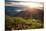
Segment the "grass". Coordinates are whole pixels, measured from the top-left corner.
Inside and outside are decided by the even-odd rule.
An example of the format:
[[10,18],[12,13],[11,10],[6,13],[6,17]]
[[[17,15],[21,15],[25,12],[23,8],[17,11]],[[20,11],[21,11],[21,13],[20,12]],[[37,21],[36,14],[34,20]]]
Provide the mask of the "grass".
[[10,29],[14,28],[15,30],[26,29],[32,29],[43,28],[43,24],[42,20],[36,19],[32,19],[30,18],[28,19],[20,17],[8,16],[4,17],[7,19],[5,19],[6,29]]

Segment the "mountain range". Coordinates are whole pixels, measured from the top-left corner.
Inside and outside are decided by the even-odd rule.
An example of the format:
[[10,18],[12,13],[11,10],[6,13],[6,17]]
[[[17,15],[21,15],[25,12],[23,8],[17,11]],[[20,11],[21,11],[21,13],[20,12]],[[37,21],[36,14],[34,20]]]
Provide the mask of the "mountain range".
[[39,19],[43,19],[43,16],[44,12],[43,14],[44,11],[39,9],[33,8],[29,9],[31,8],[28,8],[24,11],[22,11],[18,12],[17,9],[21,9],[22,8],[14,7],[6,7],[5,11],[5,15],[8,16],[14,16],[26,18],[34,18]]

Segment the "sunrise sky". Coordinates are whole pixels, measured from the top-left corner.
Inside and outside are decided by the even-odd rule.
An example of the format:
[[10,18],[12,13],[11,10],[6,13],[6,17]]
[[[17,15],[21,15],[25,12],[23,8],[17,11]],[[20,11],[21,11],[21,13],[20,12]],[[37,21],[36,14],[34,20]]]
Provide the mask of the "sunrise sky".
[[[5,6],[17,7],[22,7],[20,8],[24,7],[31,8],[43,9],[43,4],[44,6],[43,1],[44,0],[6,0],[6,2]],[[18,9],[17,11],[23,11],[19,9]],[[12,2],[9,2],[10,1]],[[16,1],[16,2],[15,3],[15,1]],[[18,1],[19,1],[19,2],[18,3]],[[24,9],[25,11],[25,8]]]
[[43,5],[43,3],[39,3],[31,2],[6,2],[6,6],[10,6],[17,7],[25,7],[34,8],[38,8],[42,9]]

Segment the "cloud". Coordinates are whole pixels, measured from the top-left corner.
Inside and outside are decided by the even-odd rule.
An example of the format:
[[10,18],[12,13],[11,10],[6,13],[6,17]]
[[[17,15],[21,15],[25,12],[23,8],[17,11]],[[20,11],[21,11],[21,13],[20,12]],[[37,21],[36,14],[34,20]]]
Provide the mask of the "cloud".
[[44,2],[44,0],[5,0],[8,1],[26,1],[37,2]]
[[38,3],[26,2],[6,2],[6,5],[4,6],[8,6],[19,7],[33,7],[41,9],[43,8],[43,3]]

